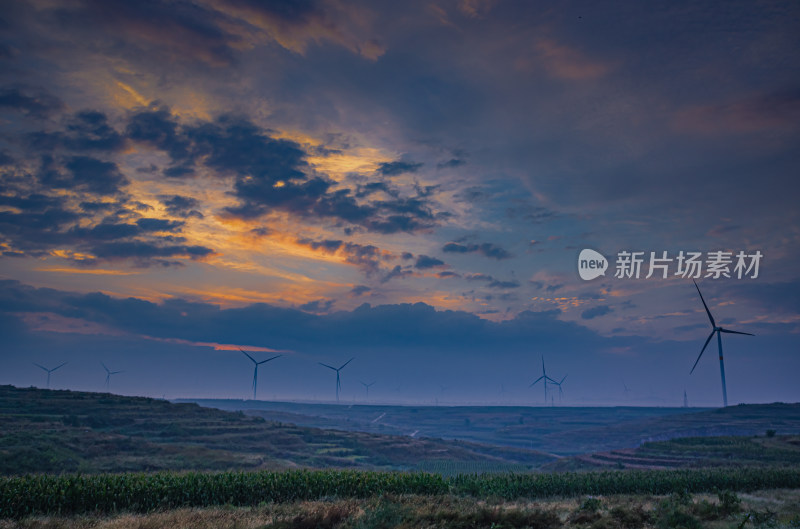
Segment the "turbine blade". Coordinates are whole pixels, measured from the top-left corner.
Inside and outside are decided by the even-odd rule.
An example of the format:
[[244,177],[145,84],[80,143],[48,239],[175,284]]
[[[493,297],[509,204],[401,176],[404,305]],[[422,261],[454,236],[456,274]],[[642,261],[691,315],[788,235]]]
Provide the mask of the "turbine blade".
[[545,377],[543,376],[541,376],[532,383],[531,383],[529,387],[531,387],[537,383]]
[[52,369],[51,371],[54,371],[62,367],[68,363],[69,362],[65,362]]
[[754,334],[736,331],[720,328],[720,331],[724,333],[739,334],[744,335],[755,336]]
[[353,357],[342,365],[339,369],[340,370],[341,370],[347,365],[355,358]]
[[284,355],[280,354],[267,359],[256,363],[259,364],[263,364],[273,360]]
[[246,352],[240,348],[238,349],[244,354],[253,362],[257,364],[257,361],[250,355]]
[[691,375],[700,359],[700,358],[708,345],[710,341],[713,337],[716,331],[712,330],[711,334],[708,337],[691,371],[690,372]]
[[544,377],[552,383],[557,384],[559,384],[556,381],[548,376],[545,375]]
[[328,368],[338,372],[338,370],[336,368],[329,365],[325,364],[321,362],[317,362],[321,365]]
[[103,366],[107,373],[111,371],[107,368],[107,367],[102,361],[101,364]]
[[49,370],[41,365],[37,363],[33,362],[32,362],[34,365],[42,369],[47,372],[49,372]]
[[560,386],[564,381],[567,377],[569,375],[565,375],[558,384]]
[[712,325],[712,327],[716,327],[715,321],[703,297],[697,284],[693,278],[693,282],[701,298],[701,300],[709,318]]

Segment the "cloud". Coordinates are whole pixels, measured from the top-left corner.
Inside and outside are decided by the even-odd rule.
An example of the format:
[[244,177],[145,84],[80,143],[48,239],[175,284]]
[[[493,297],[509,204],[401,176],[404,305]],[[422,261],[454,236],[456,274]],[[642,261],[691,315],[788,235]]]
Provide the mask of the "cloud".
[[123,148],[125,143],[124,136],[119,133],[109,124],[105,113],[93,110],[79,112],[67,117],[62,131],[50,132],[36,132],[29,135],[29,143],[34,149],[46,152],[59,148],[79,152],[95,151],[106,152],[117,151]]
[[201,205],[198,200],[191,197],[176,195],[167,196],[161,195],[160,199],[165,207],[167,212],[171,215],[181,217],[193,217],[202,218],[204,217],[202,213],[196,209]]
[[502,289],[511,289],[518,288],[521,286],[519,282],[515,280],[506,281],[494,279],[487,285],[489,288]]
[[454,158],[447,161],[438,163],[437,166],[438,169],[447,169],[459,167],[467,163],[463,159]]
[[446,266],[442,260],[432,257],[425,255],[419,255],[414,266],[419,269],[427,269],[437,267]]
[[64,165],[65,171],[59,167],[51,157],[45,156],[42,160],[42,166],[39,175],[39,180],[43,185],[57,188],[83,191],[100,195],[114,195],[119,193],[122,187],[129,183],[128,179],[121,173],[115,163],[103,161],[89,156],[74,156],[66,159]]
[[397,160],[399,161],[387,162],[381,163],[378,168],[379,173],[385,176],[394,176],[406,173],[415,173],[422,167],[422,163],[407,162]]
[[443,246],[442,251],[449,253],[479,253],[487,257],[499,260],[508,259],[514,256],[511,253],[500,247],[491,243],[471,244],[462,244],[455,242],[448,242]]
[[581,318],[587,320],[588,320],[603,316],[614,311],[609,306],[603,305],[598,306],[594,307],[584,310],[581,314]]
[[675,118],[675,126],[680,130],[700,135],[742,133],[796,128],[800,115],[800,87],[791,88],[765,93],[756,93],[740,99],[723,103],[716,102],[706,105],[693,106],[679,111]]
[[303,311],[317,314],[322,313],[326,313],[330,311],[334,304],[336,300],[328,299],[319,299],[300,305],[298,308]]
[[399,265],[395,265],[382,279],[381,277],[381,283],[386,283],[393,279],[398,278],[404,278],[412,275],[415,273],[408,267],[404,268]]
[[350,290],[349,296],[354,298],[359,297],[367,293],[372,290],[370,287],[363,285],[357,285]]
[[[449,214],[434,211],[429,198],[437,186],[417,187],[415,196],[401,196],[385,182],[372,182],[357,186],[355,191],[312,171],[306,159],[309,153],[299,144],[290,140],[272,137],[272,131],[260,127],[243,118],[224,115],[210,121],[199,121],[189,125],[180,125],[167,108],[144,109],[133,114],[126,129],[128,138],[164,151],[171,157],[172,165],[163,173],[172,177],[189,177],[195,174],[197,164],[202,164],[219,176],[234,177],[233,194],[239,204],[225,208],[227,213],[245,220],[259,218],[277,210],[312,220],[326,220],[363,227],[370,231],[387,234],[430,229]],[[386,170],[392,174],[418,168],[420,164],[408,164],[404,162],[391,162]],[[371,198],[377,191],[384,191],[386,198],[379,200]]]
[[0,108],[4,108],[20,112],[33,118],[42,119],[51,115],[63,108],[63,103],[57,98],[41,90],[35,90],[15,88],[5,88],[0,90]]
[[323,252],[329,254],[339,255],[343,257],[345,262],[357,266],[363,270],[367,275],[371,275],[381,270],[381,263],[396,258],[394,254],[380,249],[373,245],[364,245],[356,243],[328,239],[315,241],[310,239],[303,238],[295,240],[297,243],[308,247],[314,250]]

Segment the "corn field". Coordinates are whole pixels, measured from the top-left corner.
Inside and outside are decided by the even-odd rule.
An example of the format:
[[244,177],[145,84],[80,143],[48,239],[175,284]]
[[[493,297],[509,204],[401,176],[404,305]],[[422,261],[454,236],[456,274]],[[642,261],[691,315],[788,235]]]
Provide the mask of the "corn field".
[[110,513],[123,511],[144,512],[183,507],[201,507],[217,505],[252,506],[262,503],[339,498],[366,498],[390,494],[495,496],[508,499],[597,494],[666,494],[677,491],[699,492],[719,490],[744,491],[772,488],[800,488],[800,468],[744,468],[740,469],[715,469],[544,474],[462,475],[447,479],[438,474],[367,472],[331,470],[319,471],[184,473],[73,475],[40,475],[0,478],[0,518],[17,518],[38,514]]

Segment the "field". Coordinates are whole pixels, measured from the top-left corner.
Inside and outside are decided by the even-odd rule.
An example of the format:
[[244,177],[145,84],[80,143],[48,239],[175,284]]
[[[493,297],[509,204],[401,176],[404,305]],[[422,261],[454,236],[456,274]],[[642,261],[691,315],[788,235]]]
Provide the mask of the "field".
[[[0,474],[0,527],[192,527],[357,528],[376,527],[507,528],[518,527],[665,528],[800,527],[800,406],[781,404],[733,407],[719,410],[636,408],[529,408],[332,406],[308,404],[216,401],[230,410],[145,398],[0,386]],[[269,407],[289,409],[298,422],[325,423],[329,429],[286,423],[288,411],[268,411]],[[450,432],[450,440],[427,437]],[[527,446],[519,441],[529,432]]]

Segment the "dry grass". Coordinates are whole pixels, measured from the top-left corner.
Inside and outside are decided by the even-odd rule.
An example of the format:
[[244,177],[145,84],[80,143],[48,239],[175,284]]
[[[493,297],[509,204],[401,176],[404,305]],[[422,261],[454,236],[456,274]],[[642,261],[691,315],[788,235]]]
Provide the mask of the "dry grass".
[[[225,507],[200,509],[178,509],[147,514],[121,514],[112,516],[32,517],[19,521],[0,520],[0,529],[89,529],[150,529],[171,528],[214,529],[315,529],[418,528],[464,529],[485,527],[550,529],[578,527],[598,529],[658,528],[664,525],[655,515],[665,502],[677,502],[676,497],[637,495],[596,496],[596,501],[587,501],[588,497],[578,498],[547,499],[540,501],[506,501],[496,498],[478,500],[469,497],[391,496],[361,500],[312,501],[282,504],[268,504],[252,508]],[[780,489],[740,495],[742,513],[715,520],[698,520],[698,527],[711,529],[737,527],[747,512],[774,512],[782,527],[789,527],[790,520],[800,520],[800,490]],[[690,498],[694,504],[719,502],[716,495],[698,494]],[[756,527],[749,521],[744,527]]]

